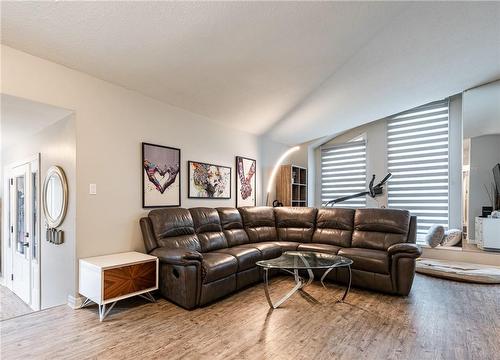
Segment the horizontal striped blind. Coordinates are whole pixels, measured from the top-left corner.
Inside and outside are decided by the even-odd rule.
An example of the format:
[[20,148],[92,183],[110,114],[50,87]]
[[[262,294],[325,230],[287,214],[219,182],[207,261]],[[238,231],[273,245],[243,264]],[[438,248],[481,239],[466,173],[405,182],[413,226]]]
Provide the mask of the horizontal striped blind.
[[418,217],[417,237],[421,239],[428,231],[431,225],[438,224],[448,228],[448,136],[449,132],[448,111],[448,99],[428,104],[402,113],[388,119],[387,125],[388,169],[393,175],[388,184],[388,207],[406,209]]
[[[323,207],[329,201],[341,197],[364,191],[366,187],[366,144],[365,140],[360,140],[321,148],[321,202]],[[364,196],[342,202],[336,205],[339,207],[364,207],[366,204],[366,196]]]

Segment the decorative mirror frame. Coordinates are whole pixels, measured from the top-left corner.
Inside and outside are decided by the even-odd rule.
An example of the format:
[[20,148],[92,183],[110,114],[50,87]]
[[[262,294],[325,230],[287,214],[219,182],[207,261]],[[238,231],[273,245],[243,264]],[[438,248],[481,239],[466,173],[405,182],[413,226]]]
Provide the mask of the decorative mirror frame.
[[[62,168],[58,166],[51,166],[48,170],[44,181],[43,192],[43,209],[46,221],[50,229],[51,228],[55,228],[61,225],[64,220],[67,211],[68,195],[68,188],[67,179],[64,172]],[[62,208],[59,216],[55,219],[50,216],[47,207],[46,195],[47,191],[47,187],[50,179],[54,175],[58,176],[60,180],[62,185],[63,195],[63,199]]]

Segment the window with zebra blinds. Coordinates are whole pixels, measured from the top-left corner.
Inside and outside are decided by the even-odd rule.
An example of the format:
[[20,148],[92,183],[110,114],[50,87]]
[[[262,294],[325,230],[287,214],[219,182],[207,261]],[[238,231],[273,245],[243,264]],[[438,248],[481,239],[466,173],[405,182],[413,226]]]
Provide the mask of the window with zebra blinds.
[[[449,223],[449,102],[448,99],[421,106],[378,121],[378,124],[384,123],[385,130],[372,137],[368,135],[356,137],[347,142],[331,145],[322,145],[321,150],[321,203],[324,207],[329,201],[367,190],[367,178],[371,179],[372,173],[367,170],[376,171],[377,180],[387,172],[393,174],[387,184],[387,203],[384,198],[378,205],[390,208],[405,209],[418,217],[417,241],[422,240],[432,225],[437,224],[447,229]],[[386,140],[387,153],[380,156],[384,157],[385,168],[371,164],[367,164],[369,145]],[[367,206],[366,195],[337,203],[335,207],[361,208]],[[370,155],[375,157],[373,146]]]
[[387,120],[387,160],[388,170],[393,175],[387,185],[388,197],[388,207],[406,209],[418,217],[417,241],[424,236],[432,225],[437,224],[448,229],[449,175],[449,112],[448,99],[428,104],[399,114]]

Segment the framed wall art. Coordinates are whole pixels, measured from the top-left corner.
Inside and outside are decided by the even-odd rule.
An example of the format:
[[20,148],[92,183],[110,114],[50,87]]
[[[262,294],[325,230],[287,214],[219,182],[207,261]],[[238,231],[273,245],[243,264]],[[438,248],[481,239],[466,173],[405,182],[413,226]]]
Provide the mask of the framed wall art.
[[142,204],[143,208],[168,207],[181,206],[180,149],[147,143],[142,143],[142,185],[143,189]]
[[256,160],[239,156],[236,156],[236,207],[247,206],[256,206]]
[[189,175],[188,190],[188,197],[191,198],[219,199],[231,199],[231,168],[224,166],[205,163],[192,161],[188,161],[188,171]]

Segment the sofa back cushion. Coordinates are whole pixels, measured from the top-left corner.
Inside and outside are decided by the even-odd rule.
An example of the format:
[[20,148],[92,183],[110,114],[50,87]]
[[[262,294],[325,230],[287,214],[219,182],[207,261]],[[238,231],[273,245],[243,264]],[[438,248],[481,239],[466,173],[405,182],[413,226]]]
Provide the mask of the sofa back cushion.
[[227,241],[229,247],[245,244],[250,242],[247,234],[243,227],[243,223],[240,212],[235,208],[217,208],[223,231]]
[[172,209],[162,209],[152,210],[148,215],[158,246],[172,248],[187,248],[191,250],[201,251],[201,246],[195,233],[193,220],[191,214],[187,209],[179,208],[174,208]]
[[274,209],[278,239],[281,241],[304,242],[311,242],[312,236],[314,232],[317,210],[316,208],[292,207],[279,207]]
[[228,246],[226,239],[223,233],[219,217],[217,210],[213,208],[198,207],[189,209],[194,223],[194,229],[200,243],[202,252],[207,252],[229,247]]
[[244,227],[251,243],[270,241],[276,241],[277,239],[274,211],[272,207],[242,207],[238,209],[242,218]]
[[387,250],[387,248],[394,244],[407,242],[410,228],[410,214],[407,210],[387,209],[357,209],[355,213],[354,224],[354,230],[352,238],[352,247],[367,248],[381,250]]
[[318,210],[316,220],[316,228],[313,235],[312,240],[313,243],[322,243],[344,247],[351,247],[351,241],[354,225],[354,219],[355,209],[338,208],[323,208]]

